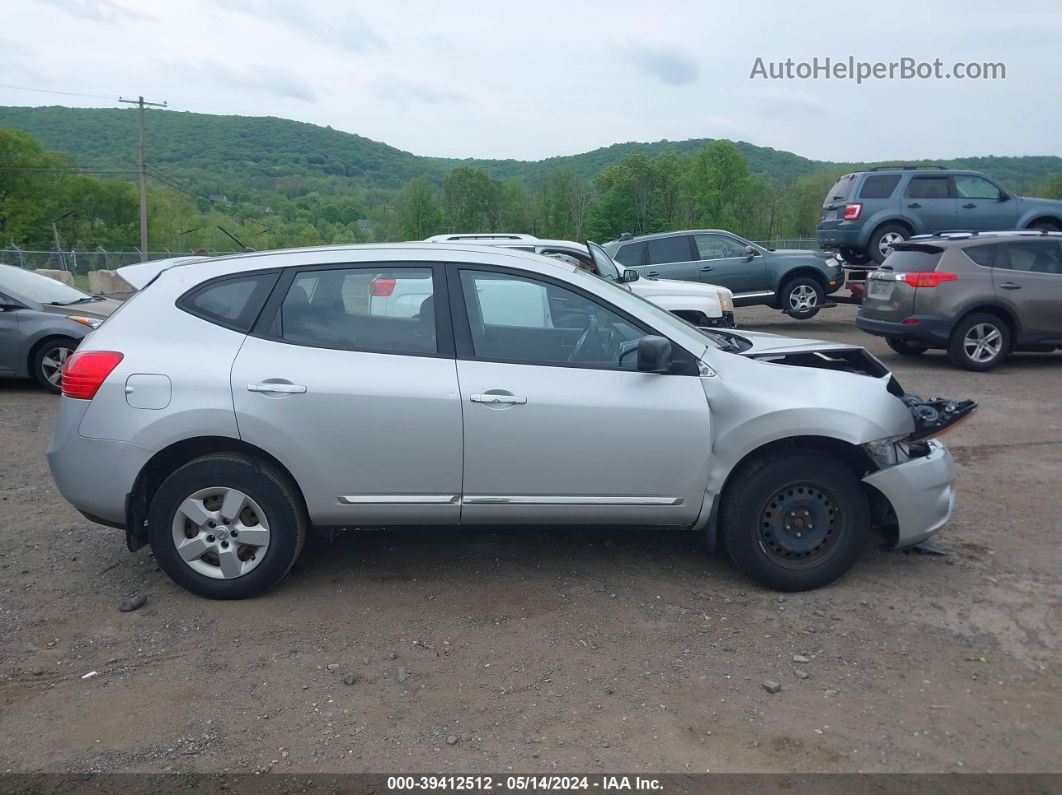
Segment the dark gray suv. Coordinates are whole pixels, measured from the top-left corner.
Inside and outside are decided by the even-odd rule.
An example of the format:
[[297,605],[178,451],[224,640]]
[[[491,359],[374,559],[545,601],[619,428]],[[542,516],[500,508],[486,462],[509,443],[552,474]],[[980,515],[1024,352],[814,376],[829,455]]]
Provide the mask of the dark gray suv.
[[1018,197],[990,178],[975,171],[945,169],[938,166],[905,166],[874,169],[842,176],[825,197],[817,230],[818,243],[827,248],[837,248],[847,263],[854,265],[883,262],[894,244],[916,235],[949,231],[976,231],[1030,229],[1062,231],[1062,201]]
[[986,371],[1003,360],[1010,351],[1049,351],[1062,347],[1062,234],[1053,232],[961,233],[920,237],[896,244],[880,269],[869,274],[866,295],[855,321],[860,329],[886,338],[890,348],[902,355],[917,355],[930,348],[945,348],[953,363],[970,370]]

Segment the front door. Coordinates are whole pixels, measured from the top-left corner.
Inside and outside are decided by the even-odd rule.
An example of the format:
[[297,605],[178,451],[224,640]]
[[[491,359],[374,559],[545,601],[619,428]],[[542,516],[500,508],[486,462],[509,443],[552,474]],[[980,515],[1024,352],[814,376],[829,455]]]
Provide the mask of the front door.
[[232,368],[231,384],[241,438],[282,459],[302,488],[312,521],[318,525],[429,524],[458,523],[461,485],[461,409],[448,313],[434,311],[442,275],[430,266],[397,267],[390,264],[303,268],[285,275],[263,316],[267,329],[246,339]]
[[728,235],[716,233],[703,233],[693,235],[695,248],[698,258],[698,270],[702,281],[726,287],[732,291],[738,304],[744,299],[760,299],[769,294],[764,257],[758,253],[750,257],[747,251],[748,245]]
[[958,228],[962,229],[983,231],[992,230],[1009,230],[1014,228],[1017,221],[1017,203],[992,182],[980,176],[974,175],[957,175],[953,178],[957,198],[959,223]]
[[1062,344],[1062,269],[1062,247],[1057,240],[1032,240],[1003,243],[993,246],[995,253],[993,279],[996,297],[1011,309],[1021,324],[1023,343]]
[[688,366],[684,374],[654,374],[635,371],[637,343],[649,330],[592,296],[545,277],[529,277],[499,268],[453,266],[449,276],[458,349],[458,370],[464,419],[464,475],[462,523],[606,523],[689,525],[696,520],[703,500],[710,454],[709,410],[693,356],[676,348]]

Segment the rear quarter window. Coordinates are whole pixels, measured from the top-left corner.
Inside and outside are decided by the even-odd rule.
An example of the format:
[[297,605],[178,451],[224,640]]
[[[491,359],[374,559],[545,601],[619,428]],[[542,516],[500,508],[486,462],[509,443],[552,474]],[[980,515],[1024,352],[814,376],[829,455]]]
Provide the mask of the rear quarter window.
[[900,180],[900,174],[893,175],[873,175],[866,178],[859,192],[859,197],[865,199],[881,199],[888,198],[892,196]]
[[963,251],[965,255],[979,265],[986,267],[994,267],[995,263],[996,246],[990,245],[966,247]]
[[852,173],[841,177],[829,190],[825,199],[825,204],[847,201],[856,177]]
[[278,277],[277,272],[246,275],[242,274],[210,281],[187,293],[178,300],[178,306],[191,314],[218,325],[245,333],[249,331]]

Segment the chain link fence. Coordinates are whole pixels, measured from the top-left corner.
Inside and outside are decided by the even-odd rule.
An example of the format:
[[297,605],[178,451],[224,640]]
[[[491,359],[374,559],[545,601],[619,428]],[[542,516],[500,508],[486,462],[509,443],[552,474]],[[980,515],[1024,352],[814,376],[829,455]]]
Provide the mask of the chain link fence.
[[[112,270],[116,268],[141,262],[142,258],[140,250],[106,250],[101,247],[93,249],[45,250],[22,249],[16,246],[0,247],[0,263],[32,269],[50,269],[68,271],[74,274],[84,274],[93,270]],[[155,260],[194,255],[194,251],[173,251],[165,249],[160,251],[148,251],[146,260]],[[206,250],[206,255],[215,256],[236,253],[235,251]],[[201,255],[204,250],[197,250]]]

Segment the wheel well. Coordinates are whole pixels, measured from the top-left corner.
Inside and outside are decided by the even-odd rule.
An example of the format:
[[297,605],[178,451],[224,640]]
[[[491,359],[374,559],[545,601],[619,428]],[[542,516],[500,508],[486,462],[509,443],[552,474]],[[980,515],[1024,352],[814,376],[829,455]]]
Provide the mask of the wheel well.
[[28,373],[33,377],[33,367],[34,359],[41,347],[50,342],[59,339],[69,339],[80,345],[80,339],[67,334],[53,333],[41,338],[34,343],[29,350],[26,365]]
[[1011,349],[1017,344],[1020,330],[1018,323],[1014,316],[1007,310],[997,305],[979,305],[966,310],[956,319],[953,328],[972,314],[977,313],[991,314],[1001,319],[1007,326],[1010,333],[1011,341]]
[[1055,217],[1049,216],[1041,216],[1028,222],[1026,228],[1033,228],[1036,224],[1041,223],[1049,224],[1056,229],[1062,230],[1062,221]]
[[267,462],[290,481],[305,511],[305,499],[297,482],[288,469],[275,457],[263,450],[242,440],[228,437],[205,436],[179,441],[157,452],[143,467],[137,477],[129,497],[127,508],[127,541],[131,551],[146,543],[146,524],[152,499],[159,487],[167,477],[186,463],[202,456],[217,453],[237,453],[261,459]]
[[811,267],[804,266],[796,268],[786,273],[781,282],[783,292],[786,285],[795,279],[808,277],[815,279],[825,291],[827,284],[827,279],[821,272]]
[[888,220],[876,225],[867,239],[867,249],[869,246],[870,242],[874,237],[883,227],[891,225],[901,227],[907,230],[909,235],[914,235],[914,229],[910,223],[904,220],[897,219],[895,220]]

